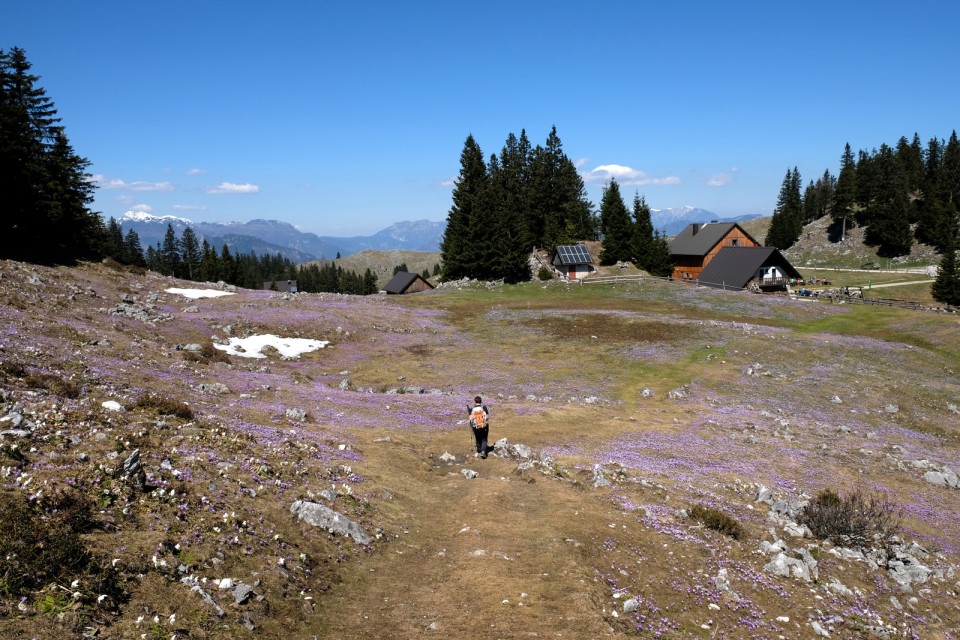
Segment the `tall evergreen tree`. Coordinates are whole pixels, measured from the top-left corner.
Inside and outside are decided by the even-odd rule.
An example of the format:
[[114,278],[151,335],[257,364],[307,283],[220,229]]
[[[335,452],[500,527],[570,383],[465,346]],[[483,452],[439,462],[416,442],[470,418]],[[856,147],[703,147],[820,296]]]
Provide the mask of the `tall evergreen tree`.
[[198,273],[199,265],[202,259],[202,255],[196,235],[191,226],[187,226],[183,231],[179,243],[179,250],[184,271],[184,277],[190,280],[195,280]]
[[[485,236],[475,237],[471,235],[478,230],[477,218],[484,218],[489,179],[481,150],[472,135],[468,135],[461,153],[461,168],[452,193],[453,203],[447,217],[447,223],[441,243],[441,256],[443,267],[442,280],[453,280],[458,278],[475,276],[473,269],[475,261],[473,249],[476,244],[483,241]],[[481,234],[487,230],[480,229]]]
[[649,272],[654,231],[651,215],[651,211],[644,198],[639,193],[635,193],[632,212],[633,218],[633,235],[631,245],[631,253],[635,266]]
[[800,190],[800,177],[798,169],[795,167],[792,172],[787,170],[764,244],[783,250],[793,245],[799,238],[802,231],[802,212]]
[[31,67],[23,50],[15,47],[8,51],[0,50],[0,189],[4,202],[4,215],[0,228],[4,233],[2,256],[20,260],[65,263],[101,255],[106,242],[104,225],[99,216],[89,210],[93,188],[86,170],[90,163],[74,152],[59,122],[53,102],[38,84],[39,78],[29,72]]
[[598,257],[601,265],[611,265],[621,261],[630,261],[634,257],[632,248],[633,230],[631,219],[623,200],[616,179],[612,179],[604,189],[600,210],[600,223],[603,236],[603,247]]
[[146,261],[143,249],[139,236],[135,230],[131,228],[124,238],[122,252],[122,259],[125,263],[140,267],[146,267]]
[[958,230],[958,222],[957,211],[953,203],[949,203],[952,210],[950,227],[945,236],[943,242],[944,247],[942,254],[937,276],[931,287],[931,296],[939,302],[953,306],[960,306],[960,267],[957,262],[957,250],[960,245],[960,230]]
[[655,231],[653,236],[649,244],[644,269],[653,276],[660,277],[667,277],[671,275],[674,268],[673,260],[669,242],[666,236],[659,231]]
[[855,218],[857,203],[857,185],[856,166],[850,144],[846,143],[841,159],[841,167],[833,193],[831,205],[831,215],[834,227],[839,227],[839,239],[841,243],[845,238],[846,231]]

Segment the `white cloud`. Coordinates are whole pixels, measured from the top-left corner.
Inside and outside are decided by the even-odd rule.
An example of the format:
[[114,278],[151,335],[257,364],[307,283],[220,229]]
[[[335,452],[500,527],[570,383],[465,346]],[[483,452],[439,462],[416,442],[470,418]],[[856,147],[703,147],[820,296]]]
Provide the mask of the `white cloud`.
[[718,187],[726,186],[732,182],[733,176],[738,170],[735,166],[727,172],[723,172],[715,174],[709,177],[706,184],[709,186]]
[[258,193],[259,187],[253,184],[247,183],[240,184],[227,182],[221,182],[218,186],[209,188],[207,193],[216,194],[223,194],[227,193],[240,194]]
[[121,179],[108,179],[104,176],[99,174],[92,177],[99,184],[100,188],[107,189],[114,189],[138,191],[171,191],[175,190],[175,186],[171,183],[167,181],[159,182],[153,182],[139,181],[127,182]]
[[680,184],[680,178],[674,176],[654,177],[641,170],[637,170],[627,166],[612,164],[599,166],[583,175],[584,181],[594,183],[606,183],[613,179],[623,186],[668,185]]

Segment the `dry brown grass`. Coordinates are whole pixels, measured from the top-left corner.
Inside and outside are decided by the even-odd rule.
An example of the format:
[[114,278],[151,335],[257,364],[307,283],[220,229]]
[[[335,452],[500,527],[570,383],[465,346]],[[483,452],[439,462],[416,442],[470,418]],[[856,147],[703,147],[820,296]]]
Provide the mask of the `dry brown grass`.
[[[853,605],[822,590],[831,576],[863,592],[856,606],[898,623],[909,620],[890,603],[893,587],[885,574],[820,553],[820,585],[763,574],[758,540],[770,539],[765,505],[752,503],[759,482],[788,499],[861,485],[884,489],[905,507],[904,536],[946,553],[944,563],[957,563],[957,550],[943,529],[960,521],[960,494],[928,486],[908,464],[919,456],[948,464],[960,449],[960,422],[947,407],[960,394],[960,360],[952,318],[805,303],[652,284],[602,288],[528,285],[376,300],[307,296],[284,300],[259,291],[197,304],[199,313],[181,313],[185,302],[165,293],[157,308],[173,318],[153,324],[100,312],[129,292],[142,299],[183,282],[92,266],[39,272],[50,285],[25,287],[20,266],[4,264],[5,284],[23,289],[23,309],[7,309],[5,318],[18,334],[3,341],[5,410],[17,403],[34,430],[26,440],[4,441],[4,490],[38,497],[43,515],[71,511],[69,485],[94,503],[93,528],[78,537],[93,555],[115,562],[123,596],[97,610],[88,603],[99,595],[83,585],[83,615],[98,615],[99,637],[287,638],[535,637],[808,637],[811,611],[842,614],[850,623],[836,629],[833,637],[855,637]],[[235,335],[261,332],[330,338],[335,344],[297,360],[185,359],[174,346],[226,335],[227,324]],[[478,392],[492,408],[492,438],[523,444],[554,459],[553,471],[519,470],[517,460],[475,458],[462,406]],[[56,587],[48,584],[30,593],[29,612],[7,597],[0,636],[80,637],[83,627],[37,605]],[[291,501],[336,492],[330,505],[380,538],[366,549],[293,520]],[[945,638],[960,623],[945,581],[932,581],[921,599],[922,637]],[[28,372],[55,370],[82,382],[78,396],[25,382]],[[115,472],[134,448],[140,450],[151,489],[143,492]],[[211,584],[224,576],[254,584],[259,598],[242,607]],[[179,580],[194,577],[227,609],[221,619]],[[639,598],[647,621],[670,620],[665,631],[621,613],[627,596]],[[729,568],[737,599],[711,586],[720,567]],[[441,390],[439,395],[386,395],[383,391],[410,385]],[[197,392],[200,383],[225,382],[232,391],[222,396]],[[118,398],[130,411],[116,415],[98,407],[103,398]],[[614,486],[594,488],[594,465],[608,469]],[[54,318],[75,332],[31,331]],[[681,515],[694,504],[704,509],[703,522]],[[62,306],[49,296],[75,294],[75,305]],[[309,420],[289,419],[288,408],[304,409]],[[50,354],[70,353],[70,363],[52,363]],[[684,386],[688,397],[672,400],[667,393]],[[459,474],[465,467],[481,473],[474,481]],[[337,389],[344,377],[352,380],[354,391]]]

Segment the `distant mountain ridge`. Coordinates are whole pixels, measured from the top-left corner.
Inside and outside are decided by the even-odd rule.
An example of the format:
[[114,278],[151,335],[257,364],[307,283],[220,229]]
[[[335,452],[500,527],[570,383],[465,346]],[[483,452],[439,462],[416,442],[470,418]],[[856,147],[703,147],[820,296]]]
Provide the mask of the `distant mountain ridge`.
[[704,209],[688,206],[673,208],[651,210],[651,220],[654,228],[668,236],[675,236],[691,223],[716,221],[721,222],[741,222],[762,217],[762,214],[750,214],[734,217],[721,217],[714,213]]
[[279,254],[295,262],[302,262],[319,259],[334,259],[338,253],[344,257],[366,249],[381,250],[438,251],[446,223],[426,220],[398,222],[370,236],[334,237],[299,231],[291,224],[276,220],[255,219],[247,222],[193,222],[188,219],[172,216],[155,216],[141,212],[132,211],[127,213],[118,221],[125,235],[131,229],[136,231],[144,247],[161,244],[169,224],[179,238],[186,227],[191,227],[201,242],[205,240],[219,252],[225,243],[232,253]]
[[[445,221],[418,220],[398,222],[372,235],[344,237],[322,236],[297,230],[292,224],[276,220],[256,219],[245,222],[194,222],[188,219],[174,216],[157,216],[137,211],[129,211],[118,221],[125,235],[131,229],[136,231],[144,248],[162,243],[168,225],[172,226],[179,239],[186,227],[191,227],[201,242],[205,239],[218,253],[225,243],[233,254],[278,254],[297,263],[321,259],[333,260],[338,254],[344,257],[366,250],[383,251],[397,251],[438,252],[446,225]],[[704,209],[686,206],[675,208],[651,210],[651,220],[655,229],[669,236],[674,236],[692,222],[740,222],[762,217],[758,214],[724,218]]]

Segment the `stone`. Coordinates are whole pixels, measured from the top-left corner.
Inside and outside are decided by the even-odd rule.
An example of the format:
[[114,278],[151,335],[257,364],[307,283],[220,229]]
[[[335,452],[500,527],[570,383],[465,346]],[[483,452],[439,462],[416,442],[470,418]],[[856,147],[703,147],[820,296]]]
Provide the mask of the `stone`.
[[332,533],[349,537],[359,544],[364,545],[372,543],[372,537],[368,534],[358,525],[343,515],[319,503],[297,500],[291,505],[290,510],[292,514],[296,515],[298,520],[308,524],[326,529]]
[[215,395],[226,395],[231,393],[231,390],[225,384],[219,383],[202,383],[197,386],[198,391]]

